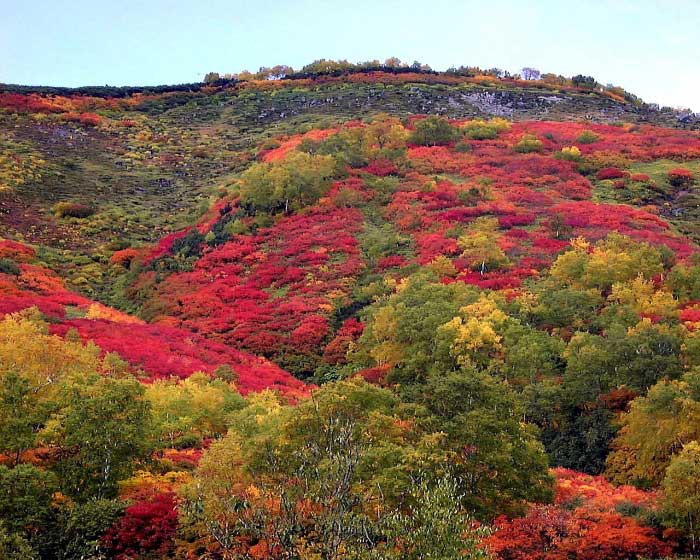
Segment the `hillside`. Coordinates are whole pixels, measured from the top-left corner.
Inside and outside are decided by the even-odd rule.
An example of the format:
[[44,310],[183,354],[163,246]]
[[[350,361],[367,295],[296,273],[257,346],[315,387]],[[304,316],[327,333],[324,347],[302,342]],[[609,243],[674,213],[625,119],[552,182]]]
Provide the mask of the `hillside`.
[[118,560],[156,558],[343,558],[359,560],[421,557],[561,560],[663,558],[694,551],[697,509],[684,495],[700,470],[698,370],[700,366],[700,131],[693,117],[650,107],[620,89],[483,75],[375,70],[291,75],[279,80],[222,79],[170,88],[84,89],[0,87],[0,317],[0,489],[17,489],[0,495],[0,550],[28,550],[37,558],[78,558],[93,551]]

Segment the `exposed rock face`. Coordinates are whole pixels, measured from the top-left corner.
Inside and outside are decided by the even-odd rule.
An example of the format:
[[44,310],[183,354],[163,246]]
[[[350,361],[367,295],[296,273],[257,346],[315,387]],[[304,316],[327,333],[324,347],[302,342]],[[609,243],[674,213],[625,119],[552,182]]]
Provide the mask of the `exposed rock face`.
[[620,102],[594,94],[562,92],[545,93],[537,89],[512,89],[476,86],[460,86],[409,84],[403,86],[354,84],[352,88],[335,85],[325,85],[302,91],[293,89],[271,92],[257,92],[254,97],[233,95],[227,100],[236,118],[252,124],[269,123],[308,113],[343,115],[355,117],[378,112],[388,112],[394,114],[440,114],[453,118],[486,118],[499,116],[513,120],[570,120],[587,119],[598,122],[626,121],[684,128],[700,128],[700,115],[663,110],[650,105],[635,105]]

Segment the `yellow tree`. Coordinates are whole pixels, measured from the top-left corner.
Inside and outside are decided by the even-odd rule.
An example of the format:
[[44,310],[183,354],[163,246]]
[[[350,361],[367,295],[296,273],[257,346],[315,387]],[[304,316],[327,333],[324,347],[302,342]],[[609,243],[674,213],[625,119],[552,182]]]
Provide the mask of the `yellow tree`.
[[469,261],[471,269],[479,270],[482,275],[489,270],[510,266],[510,261],[498,243],[501,236],[498,232],[498,220],[490,217],[480,217],[470,224],[465,234],[459,238],[458,242],[463,251],[461,256]]

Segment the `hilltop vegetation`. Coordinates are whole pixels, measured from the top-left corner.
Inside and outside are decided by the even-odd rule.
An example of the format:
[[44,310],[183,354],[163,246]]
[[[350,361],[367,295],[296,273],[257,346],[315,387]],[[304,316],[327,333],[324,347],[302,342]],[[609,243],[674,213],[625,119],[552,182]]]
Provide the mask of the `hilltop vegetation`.
[[582,560],[661,558],[696,552],[699,495],[693,486],[700,468],[697,421],[700,364],[699,133],[674,113],[657,111],[617,88],[601,88],[592,80],[542,76],[529,80],[466,68],[437,73],[421,66],[350,65],[320,61],[295,73],[285,66],[170,90],[6,91],[0,99],[0,556],[15,559],[401,559]]

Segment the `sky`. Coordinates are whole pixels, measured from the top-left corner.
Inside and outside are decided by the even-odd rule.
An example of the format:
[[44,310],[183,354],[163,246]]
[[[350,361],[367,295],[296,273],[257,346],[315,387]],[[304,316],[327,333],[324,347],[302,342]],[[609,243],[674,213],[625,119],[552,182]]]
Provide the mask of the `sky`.
[[700,0],[286,0],[119,0],[103,1],[71,0],[0,0],[0,83],[65,86],[96,85],[155,85],[201,81],[206,71],[225,73],[285,63],[296,68],[319,58],[344,59],[354,62],[395,56],[410,63],[417,60],[439,70],[458,65],[501,68],[515,73],[525,66],[568,76],[579,74],[592,75],[601,83],[618,85],[650,102],[700,111]]

